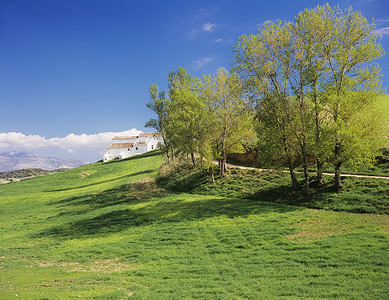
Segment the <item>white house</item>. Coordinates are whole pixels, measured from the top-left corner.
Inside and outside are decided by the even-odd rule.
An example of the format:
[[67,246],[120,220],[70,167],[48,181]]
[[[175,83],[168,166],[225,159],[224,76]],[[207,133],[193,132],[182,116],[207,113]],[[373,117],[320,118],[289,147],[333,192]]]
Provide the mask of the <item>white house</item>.
[[108,146],[106,151],[103,157],[103,161],[106,162],[115,158],[122,159],[130,157],[134,155],[141,154],[154,149],[157,149],[159,144],[163,144],[163,139],[159,133],[141,133],[136,136],[116,136],[112,138],[112,143]]

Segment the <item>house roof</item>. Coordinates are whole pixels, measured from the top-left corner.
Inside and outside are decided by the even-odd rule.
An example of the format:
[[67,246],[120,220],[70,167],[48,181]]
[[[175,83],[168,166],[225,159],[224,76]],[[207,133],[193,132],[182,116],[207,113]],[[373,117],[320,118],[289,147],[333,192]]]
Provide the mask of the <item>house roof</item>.
[[130,148],[134,146],[134,143],[113,143],[109,145],[107,149],[119,149]]
[[112,140],[126,140],[135,139],[139,137],[137,136],[114,136],[116,137],[112,138]]
[[148,132],[144,133],[140,133],[139,136],[142,137],[150,137],[159,136],[162,134],[155,132]]
[[137,142],[136,141],[135,146],[142,145],[147,145],[147,143],[145,142]]

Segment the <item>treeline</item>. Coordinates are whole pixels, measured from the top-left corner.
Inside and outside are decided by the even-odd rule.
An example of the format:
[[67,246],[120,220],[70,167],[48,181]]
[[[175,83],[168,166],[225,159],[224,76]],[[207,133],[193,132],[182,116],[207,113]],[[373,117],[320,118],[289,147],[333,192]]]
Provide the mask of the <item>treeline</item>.
[[65,168],[57,169],[53,171],[49,171],[37,168],[34,168],[30,169],[24,169],[12,171],[2,172],[0,172],[0,178],[4,179],[15,178],[23,178],[28,177],[39,176],[48,174],[53,173],[62,172],[66,170]]
[[157,84],[150,87],[151,100],[147,105],[158,117],[147,122],[146,126],[153,127],[162,134],[165,144],[165,152],[170,161],[178,152],[190,156],[193,164],[205,168],[213,178],[214,170],[212,160],[218,160],[220,176],[226,172],[226,158],[229,153],[243,152],[245,145],[255,145],[261,156],[273,166],[288,166],[293,188],[298,189],[295,168],[302,167],[304,171],[304,188],[307,193],[310,187],[308,169],[314,160],[317,171],[317,183],[322,184],[323,164],[332,164],[335,174],[335,189],[341,188],[341,166],[373,162],[383,144],[383,130],[375,104],[378,97],[384,92],[381,88],[381,68],[372,62],[381,57],[384,52],[379,42],[374,23],[369,21],[359,12],[349,9],[343,12],[339,7],[331,8],[328,4],[300,12],[293,22],[265,22],[256,34],[241,36],[234,50],[235,58],[231,72],[221,68],[213,75],[204,75],[200,78],[192,76],[183,68],[170,72],[168,78],[168,88],[166,92],[159,92]]

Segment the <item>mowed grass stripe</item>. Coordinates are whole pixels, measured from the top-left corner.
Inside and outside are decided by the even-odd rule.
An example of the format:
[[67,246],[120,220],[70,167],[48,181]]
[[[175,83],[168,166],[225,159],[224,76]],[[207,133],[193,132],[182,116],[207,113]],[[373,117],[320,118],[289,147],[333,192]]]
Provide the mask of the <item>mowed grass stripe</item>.
[[63,299],[86,298],[113,299],[225,299],[319,298],[385,299],[388,293],[389,264],[388,215],[363,215],[311,209],[244,198],[178,193],[170,193],[155,186],[153,181],[163,160],[157,155],[107,164],[99,163],[79,168],[60,174],[41,177],[0,187],[0,299]]

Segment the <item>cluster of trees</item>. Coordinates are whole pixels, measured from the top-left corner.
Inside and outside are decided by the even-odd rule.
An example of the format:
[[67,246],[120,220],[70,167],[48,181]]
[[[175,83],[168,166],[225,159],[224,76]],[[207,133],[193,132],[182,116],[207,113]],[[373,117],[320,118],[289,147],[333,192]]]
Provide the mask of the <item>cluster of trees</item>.
[[158,116],[146,123],[163,134],[168,155],[172,156],[176,150],[191,155],[194,165],[197,161],[211,169],[211,159],[218,159],[221,176],[224,174],[226,157],[229,152],[241,152],[245,143],[257,133],[259,152],[272,163],[289,167],[293,188],[297,188],[295,168],[302,167],[304,171],[305,191],[309,191],[308,169],[315,160],[318,184],[322,184],[322,171],[325,162],[334,166],[336,190],[341,187],[341,167],[345,164],[356,164],[373,161],[381,144],[382,130],[374,106],[378,96],[383,93],[381,86],[381,69],[373,61],[383,55],[383,50],[379,42],[374,23],[370,22],[359,12],[350,9],[344,12],[339,7],[331,8],[328,4],[300,12],[293,22],[266,22],[259,30],[257,34],[241,36],[234,50],[235,58],[232,73],[220,68],[214,76],[207,75],[200,78],[193,77],[181,68],[169,74],[169,84],[167,93],[159,93],[156,84],[150,87],[151,101],[147,104]]
[[243,152],[243,146],[247,141],[255,138],[255,131],[253,127],[255,112],[253,108],[253,102],[247,97],[243,82],[237,75],[222,68],[218,70],[215,75],[205,75],[201,78],[197,78],[191,75],[183,68],[179,68],[169,73],[167,92],[158,92],[158,86],[154,84],[150,87],[151,100],[147,105],[158,117],[146,122],[146,127],[152,127],[162,134],[165,146],[165,151],[169,161],[177,153],[190,156],[194,166],[199,165],[206,169],[214,179],[214,169],[213,159],[217,160],[221,176],[225,174],[227,154],[235,152]]

